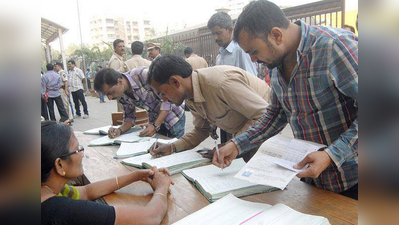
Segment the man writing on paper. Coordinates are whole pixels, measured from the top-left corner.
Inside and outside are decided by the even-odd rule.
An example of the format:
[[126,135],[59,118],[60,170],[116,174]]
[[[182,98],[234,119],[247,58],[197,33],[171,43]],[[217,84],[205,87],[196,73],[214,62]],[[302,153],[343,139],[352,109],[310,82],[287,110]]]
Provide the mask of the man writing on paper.
[[289,121],[293,131],[295,138],[306,140],[327,145],[326,149],[308,154],[295,168],[299,169],[309,165],[307,169],[297,175],[306,182],[325,189],[357,199],[358,169],[358,124],[357,120],[358,110],[357,104],[358,86],[358,44],[357,37],[352,33],[339,28],[316,26],[309,26],[301,20],[291,24],[277,4],[267,1],[254,1],[246,6],[236,22],[234,33],[234,38],[244,50],[251,55],[252,60],[265,64],[271,71],[271,83],[272,87],[271,102],[262,118],[244,133],[237,137],[220,149],[220,157],[214,154],[213,163],[219,167],[229,166],[232,160],[255,146],[260,146],[264,141],[280,132]]
[[104,69],[98,72],[95,78],[94,85],[95,90],[102,93],[107,96],[109,100],[117,99],[119,103],[123,106],[124,112],[124,122],[120,128],[109,128],[109,137],[114,138],[129,130],[133,125],[134,127],[136,117],[135,112],[136,107],[144,108],[149,113],[149,124],[147,125],[145,130],[140,133],[141,136],[152,136],[157,132],[161,134],[172,138],[176,137],[178,138],[184,135],[185,115],[184,106],[177,106],[167,101],[163,101],[161,97],[155,93],[148,83],[146,85],[148,67],[138,67],[126,73],[122,74],[112,69]]
[[239,68],[230,66],[218,66],[207,68],[198,69],[193,71],[190,65],[183,59],[174,55],[165,54],[156,58],[151,64],[147,82],[160,94],[164,96],[177,105],[181,105],[185,101],[193,116],[194,130],[186,134],[174,143],[166,145],[160,145],[155,150],[153,145],[150,149],[150,153],[157,156],[168,155],[177,150],[177,152],[194,148],[207,138],[212,131],[212,125],[215,125],[226,131],[235,135],[239,134],[244,131],[265,112],[269,101],[270,89],[266,83],[255,76]]

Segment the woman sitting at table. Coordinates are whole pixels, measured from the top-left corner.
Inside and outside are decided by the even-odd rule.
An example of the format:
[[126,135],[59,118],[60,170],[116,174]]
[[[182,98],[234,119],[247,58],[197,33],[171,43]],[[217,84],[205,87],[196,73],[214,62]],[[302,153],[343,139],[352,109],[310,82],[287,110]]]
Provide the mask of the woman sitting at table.
[[[51,121],[45,121],[41,123],[41,216],[42,224],[138,224],[142,225],[149,224],[160,224],[164,217],[167,211],[167,196],[170,184],[172,183],[169,172],[165,169],[158,169],[154,167],[150,170],[139,170],[126,175],[90,184],[85,186],[73,188],[72,190],[75,199],[59,196],[59,194],[69,180],[83,175],[82,160],[84,156],[84,148],[80,145],[72,130],[69,126]],[[127,185],[140,180],[148,182],[152,186],[154,193],[150,202],[145,206],[139,206],[132,208],[121,206],[109,206],[91,201],[113,192]]]

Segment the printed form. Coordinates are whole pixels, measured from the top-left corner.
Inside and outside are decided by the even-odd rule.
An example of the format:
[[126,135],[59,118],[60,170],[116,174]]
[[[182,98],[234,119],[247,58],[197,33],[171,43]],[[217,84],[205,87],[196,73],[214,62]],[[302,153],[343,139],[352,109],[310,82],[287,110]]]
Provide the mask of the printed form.
[[319,144],[287,137],[280,135],[276,135],[263,143],[257,152],[249,162],[235,176],[235,177],[254,183],[276,187],[283,190],[297,173],[303,170],[296,170],[292,167],[299,162],[308,154],[326,146]]

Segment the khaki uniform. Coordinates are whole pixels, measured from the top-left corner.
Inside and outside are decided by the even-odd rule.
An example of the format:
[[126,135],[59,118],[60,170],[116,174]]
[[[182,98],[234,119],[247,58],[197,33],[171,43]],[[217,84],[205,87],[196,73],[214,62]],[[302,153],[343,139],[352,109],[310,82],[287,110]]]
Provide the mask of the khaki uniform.
[[[111,68],[121,73],[124,73],[129,71],[129,69],[125,62],[123,57],[114,52],[112,56],[107,65],[108,68]],[[119,112],[123,112],[123,108],[122,105],[117,102],[117,111]]]
[[124,61],[124,59],[123,57],[119,55],[114,52],[112,56],[107,65],[108,68],[111,68],[121,73],[125,73],[125,72],[129,71],[128,67]]
[[65,90],[66,88],[68,91],[69,92],[69,88],[67,87],[65,87],[65,82],[68,82],[68,77],[64,70],[61,70],[57,72],[60,75],[63,85],[59,90],[61,95],[62,100],[66,111],[68,114],[68,118],[69,120],[73,120],[73,116],[72,112],[69,107],[69,93],[67,94]]
[[138,67],[145,66],[150,66],[151,63],[152,62],[143,58],[139,55],[133,55],[133,57],[125,62],[128,67],[129,70],[131,70]]
[[185,60],[192,66],[193,70],[199,69],[202,68],[207,68],[208,66],[208,65],[205,59],[195,54],[193,54],[188,58]]
[[185,100],[186,105],[190,110],[193,116],[194,129],[190,132],[186,134],[174,143],[177,151],[180,151],[194,148],[207,138],[212,131],[212,127],[216,126],[235,136],[245,131],[266,112],[266,108],[270,99],[271,88],[266,83],[255,76],[239,68],[230,66],[216,66],[213,67],[195,70],[192,74],[192,79],[194,98],[189,100]]

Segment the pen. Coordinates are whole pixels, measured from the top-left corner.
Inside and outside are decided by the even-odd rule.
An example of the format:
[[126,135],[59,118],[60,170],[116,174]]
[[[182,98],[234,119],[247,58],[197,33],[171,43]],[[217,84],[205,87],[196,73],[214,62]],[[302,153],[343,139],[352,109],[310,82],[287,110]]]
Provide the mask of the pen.
[[217,140],[214,140],[215,145],[216,149],[216,151],[219,159],[220,154],[219,156],[219,150],[217,142]]
[[157,134],[156,139],[154,146],[154,151],[157,147],[158,143],[158,136]]
[[[116,133],[115,135],[115,130],[113,130],[112,133],[112,137],[115,137]],[[111,124],[111,128],[114,128],[113,124]]]

